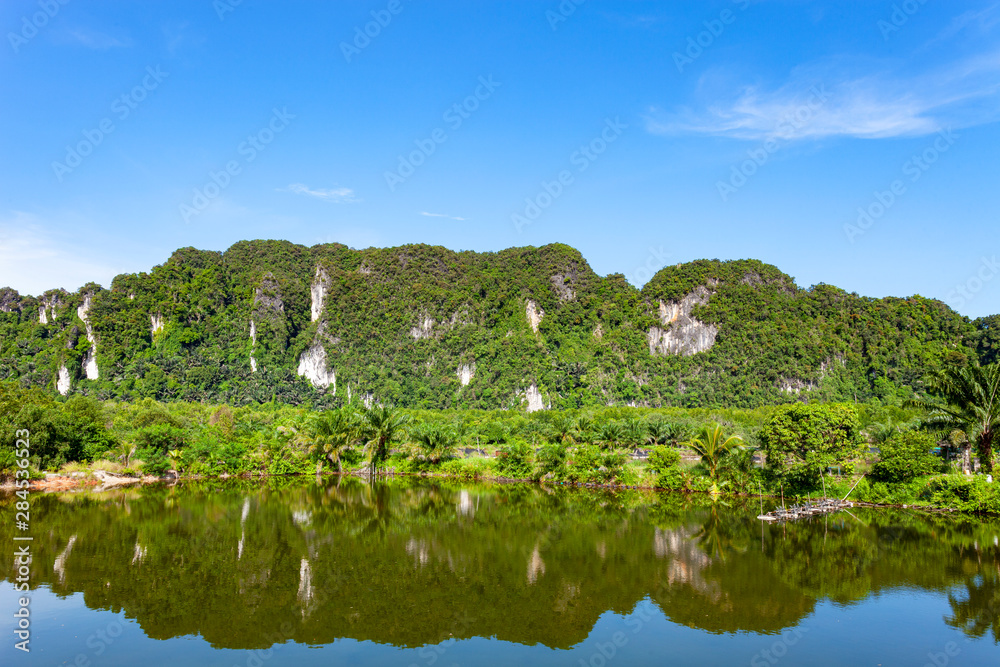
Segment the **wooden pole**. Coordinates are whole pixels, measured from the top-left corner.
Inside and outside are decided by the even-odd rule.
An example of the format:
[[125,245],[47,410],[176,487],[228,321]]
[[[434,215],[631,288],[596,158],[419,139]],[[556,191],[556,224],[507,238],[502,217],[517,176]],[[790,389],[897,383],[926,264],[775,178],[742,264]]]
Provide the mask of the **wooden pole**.
[[840,501],[846,501],[847,497],[851,494],[861,480],[865,477],[867,473],[865,473],[855,483],[849,491],[847,495],[845,495],[843,499]]

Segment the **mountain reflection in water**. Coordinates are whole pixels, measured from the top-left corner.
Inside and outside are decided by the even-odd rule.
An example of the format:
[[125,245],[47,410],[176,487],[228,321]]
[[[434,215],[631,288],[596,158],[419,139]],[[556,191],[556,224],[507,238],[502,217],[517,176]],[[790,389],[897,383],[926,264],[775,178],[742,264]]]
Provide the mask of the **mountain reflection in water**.
[[[618,493],[525,485],[481,485],[396,479],[370,484],[354,479],[195,482],[92,494],[35,495],[32,500],[34,525],[45,527],[34,536],[31,581],[61,595],[81,592],[89,609],[123,610],[155,640],[197,634],[217,648],[264,648],[287,639],[314,646],[348,638],[415,648],[453,638],[486,637],[527,645],[568,648],[583,642],[604,613],[628,614],[647,598],[672,622],[710,633],[777,633],[800,624],[824,600],[848,605],[894,589],[914,589],[947,595],[952,613],[942,621],[972,636],[1000,643],[1000,527],[996,520],[859,509],[806,523],[760,526],[757,504],[631,491]],[[14,565],[9,557],[0,564],[0,576],[12,582]],[[0,539],[10,545],[13,527],[7,521],[0,529]]]

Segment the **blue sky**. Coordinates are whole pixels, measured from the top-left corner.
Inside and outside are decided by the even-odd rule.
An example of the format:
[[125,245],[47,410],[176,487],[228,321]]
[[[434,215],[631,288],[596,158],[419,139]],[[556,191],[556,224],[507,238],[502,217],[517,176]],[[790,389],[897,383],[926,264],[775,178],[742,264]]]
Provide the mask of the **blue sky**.
[[970,318],[1000,312],[998,212],[1000,208],[1000,2],[725,0],[715,2],[346,0],[334,2],[5,0],[0,7],[0,282],[32,295],[55,286],[75,289],[91,279],[108,286],[116,273],[147,270],[183,246],[222,250],[240,239],[281,238],[308,245],[337,241],[357,248],[419,242],[483,251],[559,241],[578,247],[599,274],[622,272],[639,285],[662,265],[702,258],[757,258],[780,267],[803,286],[824,282],[869,296],[921,295],[942,299]]

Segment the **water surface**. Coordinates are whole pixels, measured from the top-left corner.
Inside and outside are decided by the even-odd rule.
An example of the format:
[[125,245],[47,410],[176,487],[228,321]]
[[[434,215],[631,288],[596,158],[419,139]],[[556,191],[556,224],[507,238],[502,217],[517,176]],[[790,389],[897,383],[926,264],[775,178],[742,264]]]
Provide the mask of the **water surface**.
[[[2,664],[176,665],[181,660],[196,665],[533,665],[926,665],[1000,665],[1000,526],[996,520],[857,509],[824,519],[784,526],[760,525],[758,504],[665,494],[396,480],[371,485],[352,478],[339,479],[195,482],[93,494],[33,495],[32,650],[29,656],[13,649],[13,559],[0,560],[0,631]],[[0,540],[12,545],[13,499],[5,499]]]

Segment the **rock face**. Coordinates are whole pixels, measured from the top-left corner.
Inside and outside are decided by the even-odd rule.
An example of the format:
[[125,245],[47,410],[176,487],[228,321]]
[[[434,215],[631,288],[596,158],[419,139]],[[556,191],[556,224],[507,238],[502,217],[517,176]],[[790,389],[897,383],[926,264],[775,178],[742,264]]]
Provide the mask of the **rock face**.
[[155,336],[156,333],[163,330],[164,326],[164,320],[162,315],[150,315],[150,322],[151,336]]
[[433,319],[425,315],[422,318],[418,324],[410,329],[410,336],[416,340],[427,339],[431,338],[433,335],[433,329],[435,322]]
[[543,318],[545,313],[533,300],[529,300],[526,305],[526,317],[533,332],[537,334],[539,325]]
[[457,372],[461,385],[466,386],[470,383],[475,373],[475,363],[470,364],[465,364],[458,367]]
[[306,378],[317,388],[325,388],[333,386],[333,391],[336,392],[336,376],[334,371],[327,366],[327,354],[322,344],[316,343],[311,347],[301,354],[297,371],[298,375]]
[[569,275],[561,273],[557,273],[550,277],[550,282],[560,301],[570,301],[574,299],[576,295],[572,286],[576,275]]
[[315,275],[311,287],[311,323],[319,320],[322,314],[328,289],[329,277],[326,271],[322,267],[317,266]]
[[284,313],[284,303],[281,292],[280,285],[272,273],[268,272],[263,277],[260,286],[255,289],[254,304],[255,309],[267,310],[276,313]]
[[536,384],[532,384],[526,391],[524,397],[527,403],[526,409],[528,413],[539,411],[546,409],[542,396]]
[[58,314],[56,309],[64,304],[59,296],[59,290],[44,293],[41,298],[41,305],[39,309],[39,322],[42,324],[48,324],[50,321],[55,324]]
[[62,364],[57,372],[56,385],[57,391],[63,396],[67,395],[71,387],[71,378],[68,369],[65,364]]
[[249,334],[251,341],[250,363],[252,372],[256,374],[257,368],[257,364],[254,353],[256,342],[256,327],[255,323],[251,318],[250,323],[250,329]]
[[0,288],[0,312],[10,313],[20,309],[20,296],[17,291],[9,288]]
[[694,306],[707,304],[711,294],[706,287],[701,286],[686,296],[679,302],[659,303],[659,316],[662,327],[652,327],[647,335],[651,355],[674,355],[689,356],[712,349],[719,330],[713,325],[705,324],[691,316]]
[[93,295],[88,293],[84,297],[83,303],[78,307],[77,312],[78,317],[85,324],[86,336],[91,345],[85,355],[82,363],[86,378],[94,381],[99,379],[99,369],[96,360],[97,349],[96,348],[96,340],[93,332],[93,328],[89,319],[89,312],[92,302]]
[[803,391],[808,391],[816,389],[817,387],[815,383],[810,381],[805,381],[795,378],[780,378],[779,387],[783,392],[797,395]]

